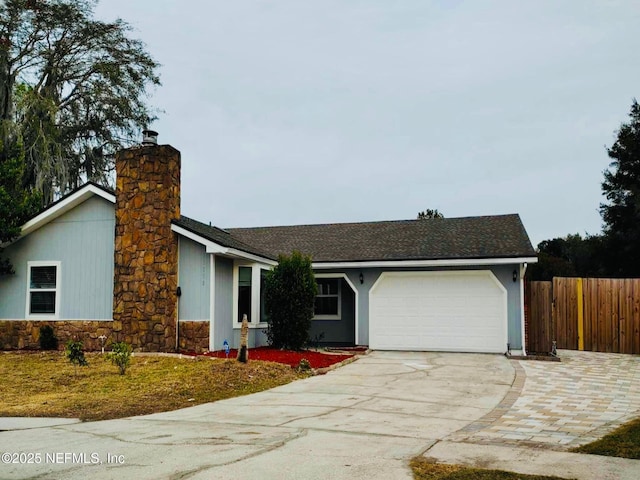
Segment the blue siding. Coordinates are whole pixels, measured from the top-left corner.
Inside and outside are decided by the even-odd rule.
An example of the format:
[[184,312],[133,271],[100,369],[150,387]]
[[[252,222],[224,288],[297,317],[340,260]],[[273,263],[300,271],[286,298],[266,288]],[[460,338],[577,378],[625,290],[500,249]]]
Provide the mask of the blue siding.
[[179,320],[189,320],[193,321],[208,320],[210,316],[209,305],[210,279],[210,255],[206,253],[205,247],[184,237],[180,237],[179,260],[179,284],[182,294],[179,300]]
[[233,260],[231,259],[216,256],[215,263],[215,297],[214,350],[222,350],[223,340],[227,339],[232,349],[238,345],[234,342],[233,319]]
[[323,337],[318,344],[327,346],[338,345],[343,346],[355,344],[355,295],[350,286],[344,279],[341,279],[341,318],[338,320],[326,320],[316,319],[312,320],[309,335],[312,342],[322,335]]
[[[513,349],[523,349],[522,340],[522,323],[520,303],[520,279],[519,275],[520,265],[504,265],[491,268],[494,274],[506,289],[508,293],[507,299],[508,323],[508,341]],[[518,280],[513,283],[513,272],[515,269],[518,273]]]
[[[369,291],[383,271],[426,271],[449,270],[491,270],[507,292],[508,336],[508,340],[514,350],[522,349],[521,311],[520,306],[520,281],[513,282],[512,276],[514,270],[519,271],[519,264],[512,265],[467,267],[461,268],[395,268],[385,269],[377,268],[333,270],[321,270],[316,273],[345,273],[357,290],[358,318],[356,319],[358,336],[357,343],[361,345],[367,345],[369,341],[368,321],[369,317]],[[233,264],[232,260],[217,257],[216,264],[216,292],[215,349],[221,349],[223,340],[228,339],[232,349],[239,345],[240,329],[233,329],[232,312],[232,276]],[[249,346],[253,347],[268,344],[262,328],[252,328],[249,332]],[[364,283],[360,284],[359,275],[362,271]],[[313,325],[312,331],[318,330],[318,325]],[[342,288],[349,288],[345,282]]]
[[[248,345],[250,349],[255,347],[264,346],[268,345],[268,339],[265,333],[266,327],[262,328],[250,328],[248,334]],[[237,328],[233,330],[233,342],[230,342],[231,348],[238,348],[240,342],[240,338],[241,330]],[[249,358],[251,358],[251,353],[249,353]]]
[[114,239],[115,220],[113,204],[102,198],[94,196],[48,224],[11,245],[5,250],[4,255],[10,259],[17,274],[0,278],[0,319],[26,319],[27,261],[61,261],[60,310],[59,320],[112,320],[113,295]]

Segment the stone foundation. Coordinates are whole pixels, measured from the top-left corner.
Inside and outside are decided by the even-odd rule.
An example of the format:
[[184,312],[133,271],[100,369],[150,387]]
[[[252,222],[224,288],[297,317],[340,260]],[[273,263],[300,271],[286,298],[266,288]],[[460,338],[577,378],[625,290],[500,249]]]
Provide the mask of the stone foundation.
[[107,336],[106,342],[107,346],[121,339],[113,331],[113,322],[109,321],[26,321],[0,321],[0,348],[4,350],[27,349],[39,349],[40,327],[47,325],[52,327],[55,335],[58,339],[58,348],[62,351],[66,342],[71,339],[82,342],[85,351],[99,351],[102,345],[99,336],[103,335]]
[[182,351],[203,353],[209,350],[209,340],[210,322],[206,321],[180,321],[179,326],[179,349]]
[[[58,349],[63,350],[66,342],[71,339],[82,342],[85,351],[100,351],[102,346],[99,337],[104,334],[107,338],[105,344],[108,351],[110,344],[120,341],[132,344],[133,335],[128,335],[114,329],[114,322],[110,321],[0,321],[0,350],[40,350],[39,336],[41,327],[47,325],[52,327],[55,335],[58,339]],[[179,351],[203,353],[209,350],[209,322],[181,321],[179,327]],[[142,322],[137,325],[143,328],[136,337],[146,339],[145,331],[146,322]],[[175,336],[173,340],[175,346]]]

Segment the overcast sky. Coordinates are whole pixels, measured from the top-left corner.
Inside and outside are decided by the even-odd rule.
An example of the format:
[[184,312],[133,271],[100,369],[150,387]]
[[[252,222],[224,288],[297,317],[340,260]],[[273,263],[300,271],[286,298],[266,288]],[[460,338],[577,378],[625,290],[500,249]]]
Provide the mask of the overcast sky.
[[171,144],[182,152],[182,214],[222,227],[231,227],[410,219],[426,208],[436,208],[448,217],[519,213],[535,247],[539,241],[572,233],[599,233],[602,172],[610,165],[605,146],[611,146],[621,123],[627,121],[633,97],[640,97],[640,2],[592,0],[471,1],[313,0],[248,1],[239,0],[102,0],[96,10],[98,18],[112,20],[119,16],[134,27],[134,36],[145,41],[151,56],[161,63],[162,86],[154,90],[149,103],[164,111],[152,126],[159,132],[159,142]]

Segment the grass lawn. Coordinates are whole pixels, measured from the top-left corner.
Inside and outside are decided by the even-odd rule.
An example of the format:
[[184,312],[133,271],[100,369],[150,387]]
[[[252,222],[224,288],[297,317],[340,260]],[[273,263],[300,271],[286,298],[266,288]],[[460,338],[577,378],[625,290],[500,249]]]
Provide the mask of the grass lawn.
[[2,381],[2,394],[0,398],[0,416],[38,417],[43,416],[77,418],[84,420],[103,420],[173,410],[199,404],[261,391],[307,376],[297,372],[289,366],[270,362],[251,361],[246,365],[233,360],[202,358],[183,358],[144,356],[133,356],[130,367],[124,376],[119,375],[118,370],[99,353],[85,354],[90,366],[77,368],[77,374],[62,352],[36,352],[32,353],[0,352],[0,377]]
[[559,477],[553,476],[548,476],[528,475],[498,470],[488,470],[472,468],[459,465],[436,464],[430,462],[422,457],[416,457],[412,460],[410,465],[413,471],[414,479],[419,480],[564,480]]
[[594,442],[572,449],[573,452],[610,456],[621,457],[633,459],[640,459],[640,417],[621,426],[609,434]]

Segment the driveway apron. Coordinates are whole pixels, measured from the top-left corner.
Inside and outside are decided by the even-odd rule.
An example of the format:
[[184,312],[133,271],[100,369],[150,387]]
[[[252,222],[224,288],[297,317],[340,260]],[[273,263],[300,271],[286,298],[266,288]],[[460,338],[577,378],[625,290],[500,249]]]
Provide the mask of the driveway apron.
[[[514,367],[505,357],[497,355],[401,352],[375,352],[328,374],[299,381],[261,393],[197,406],[177,411],[125,419],[0,432],[0,450],[4,452],[29,452],[42,454],[56,453],[58,462],[42,462],[38,464],[0,464],[0,479],[38,479],[103,479],[125,477],[140,479],[209,479],[213,478],[308,479],[411,479],[407,459],[424,452],[434,444],[492,412],[510,390],[514,379]],[[61,457],[59,453],[69,453],[77,456]]]

